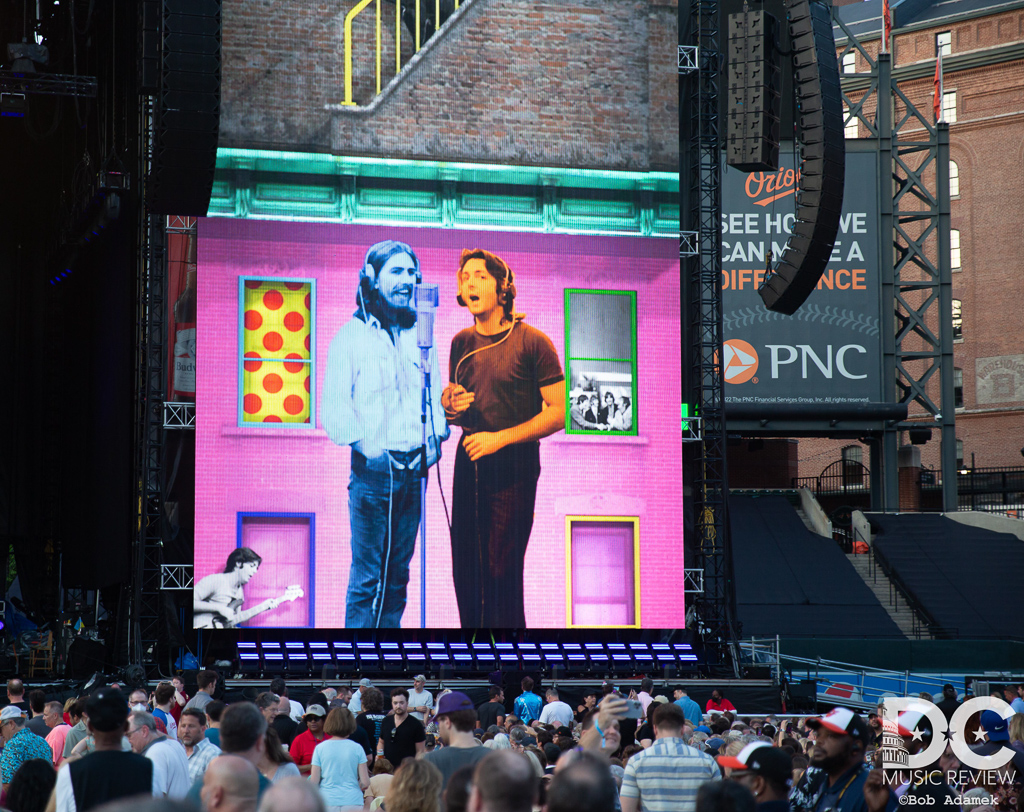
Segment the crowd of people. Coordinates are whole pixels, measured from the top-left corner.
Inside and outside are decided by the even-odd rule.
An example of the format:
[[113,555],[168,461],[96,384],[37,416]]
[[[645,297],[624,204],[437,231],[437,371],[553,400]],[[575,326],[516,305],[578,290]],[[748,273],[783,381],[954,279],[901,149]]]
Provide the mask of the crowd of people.
[[[892,812],[900,805],[986,807],[1006,812],[1024,812],[1024,712],[1005,718],[988,709],[967,725],[975,754],[990,755],[1006,747],[1011,759],[1003,772],[962,770],[951,742],[927,770],[885,770],[881,764],[882,734],[897,731],[910,752],[923,752],[934,732],[916,722],[883,727],[882,709],[865,717],[844,707],[806,719],[741,714],[717,688],[702,709],[681,685],[658,692],[652,679],[642,679],[639,692],[623,692],[611,684],[570,695],[551,685],[541,693],[527,676],[510,704],[501,686],[491,686],[486,702],[476,703],[465,692],[443,689],[435,698],[422,674],[414,676],[411,689],[396,686],[386,693],[365,678],[355,687],[324,688],[297,702],[283,679],[273,679],[268,688],[227,704],[216,699],[218,673],[201,671],[196,696],[188,697],[180,680],[129,690],[113,683],[61,704],[10,679],[6,706],[0,710],[2,806],[12,812],[130,812],[219,812],[463,812]],[[960,702],[951,685],[935,703],[950,719]],[[1006,688],[1014,710],[1024,704],[1024,685]]]

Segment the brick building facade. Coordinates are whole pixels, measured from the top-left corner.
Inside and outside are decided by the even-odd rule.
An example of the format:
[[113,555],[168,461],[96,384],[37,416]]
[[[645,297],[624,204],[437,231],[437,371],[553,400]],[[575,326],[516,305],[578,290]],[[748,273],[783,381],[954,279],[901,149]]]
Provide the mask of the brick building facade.
[[[902,20],[897,10],[894,31],[894,73],[901,77],[900,86],[921,112],[931,117],[936,48],[943,47],[945,104],[950,125],[951,209],[954,321],[959,307],[961,337],[954,344],[958,454],[965,467],[1021,466],[1024,443],[1024,327],[1020,315],[1024,292],[1024,178],[1020,169],[1024,163],[1024,3],[1004,4],[983,10],[957,3],[930,6]],[[800,478],[815,476],[843,457],[869,464],[868,448],[854,440],[799,439],[798,466]],[[938,430],[930,442],[920,447],[923,469],[939,469]],[[879,44],[877,34],[865,44],[873,56]],[[863,14],[870,2],[848,7]],[[858,70],[865,70],[863,57],[857,56]],[[912,405],[911,421],[920,409]],[[935,424],[921,416],[922,425]]]
[[306,151],[342,155],[644,171],[678,170],[677,0],[576,0],[572,3],[546,3],[533,0],[464,0],[445,26],[414,55],[409,31],[401,29],[402,71],[395,77],[395,4],[381,3],[382,93],[376,97],[375,22],[372,5],[352,22],[353,106],[345,103],[344,20],[356,1],[348,0],[329,6],[290,2],[267,3],[256,0],[225,0],[224,13],[221,147]]

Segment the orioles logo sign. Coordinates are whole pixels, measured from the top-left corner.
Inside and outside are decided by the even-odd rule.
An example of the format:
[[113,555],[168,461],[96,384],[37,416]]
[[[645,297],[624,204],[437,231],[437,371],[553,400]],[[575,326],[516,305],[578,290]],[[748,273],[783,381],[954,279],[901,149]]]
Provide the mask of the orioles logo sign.
[[778,199],[794,194],[800,180],[800,170],[780,169],[775,173],[757,172],[748,174],[744,187],[746,195],[758,206],[764,206]]

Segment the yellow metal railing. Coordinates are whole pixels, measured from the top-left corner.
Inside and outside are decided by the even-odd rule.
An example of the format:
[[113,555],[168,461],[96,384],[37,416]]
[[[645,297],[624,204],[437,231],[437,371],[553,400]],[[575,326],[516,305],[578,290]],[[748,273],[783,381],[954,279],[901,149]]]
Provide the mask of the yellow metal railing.
[[[353,64],[352,25],[355,18],[371,4],[375,4],[375,64],[376,94],[380,94],[382,87],[382,57],[383,53],[382,34],[382,15],[381,0],[360,0],[345,17],[344,26],[344,83],[345,95],[343,104],[353,106],[357,105],[353,98]],[[395,76],[401,71],[402,9],[403,0],[394,0],[395,10]],[[431,0],[404,0],[415,4],[414,53],[418,53],[422,45],[421,6]],[[439,22],[441,15],[441,0],[432,0],[434,4],[435,33],[440,27]],[[454,9],[458,10],[461,0],[454,0]]]

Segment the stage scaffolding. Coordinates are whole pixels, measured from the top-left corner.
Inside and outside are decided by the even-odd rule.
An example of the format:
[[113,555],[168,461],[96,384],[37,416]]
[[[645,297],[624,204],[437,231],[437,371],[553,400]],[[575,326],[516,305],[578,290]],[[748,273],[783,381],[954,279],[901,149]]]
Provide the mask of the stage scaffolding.
[[[724,335],[721,293],[721,138],[719,114],[719,81],[723,63],[719,38],[719,6],[717,0],[692,0],[688,17],[681,5],[678,62],[680,78],[680,174],[681,196],[680,249],[683,332],[684,401],[702,421],[698,439],[684,443],[684,482],[690,486],[686,496],[692,506],[693,540],[686,545],[688,564],[703,573],[702,593],[692,593],[693,603],[687,606],[687,626],[698,631],[704,642],[709,667],[737,669],[737,659],[729,653],[737,637],[734,622],[735,598],[727,504],[726,430],[723,383],[719,363]],[[688,191],[683,188],[683,178],[691,179]]]

